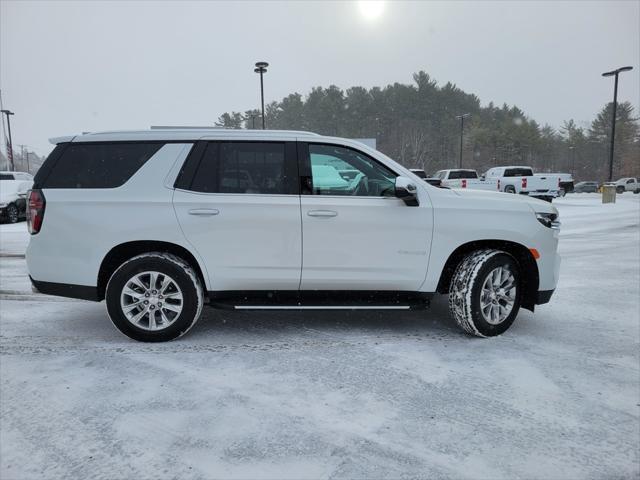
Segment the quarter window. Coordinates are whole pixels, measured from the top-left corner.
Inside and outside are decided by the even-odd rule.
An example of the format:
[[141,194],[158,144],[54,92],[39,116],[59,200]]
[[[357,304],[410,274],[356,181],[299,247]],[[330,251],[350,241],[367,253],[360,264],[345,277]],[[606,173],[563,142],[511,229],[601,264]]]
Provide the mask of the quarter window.
[[309,152],[312,180],[312,193],[318,195],[367,196],[394,196],[396,174],[387,168],[363,153],[353,149],[332,145],[309,144]]
[[289,194],[288,186],[291,182],[287,171],[285,159],[285,144],[281,142],[209,142],[194,177],[191,190],[200,192],[213,193],[272,194]]
[[160,143],[153,143],[137,142],[135,143],[70,143],[64,150],[62,154],[53,165],[49,174],[44,181],[42,188],[114,188],[122,185],[164,145]]

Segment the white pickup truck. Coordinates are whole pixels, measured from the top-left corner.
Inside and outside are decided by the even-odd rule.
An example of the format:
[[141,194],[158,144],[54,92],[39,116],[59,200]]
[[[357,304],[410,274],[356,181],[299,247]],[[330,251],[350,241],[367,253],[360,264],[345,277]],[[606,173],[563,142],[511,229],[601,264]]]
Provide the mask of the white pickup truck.
[[636,178],[622,178],[616,181],[616,192],[619,194],[623,193],[627,191],[630,191],[634,193],[640,193],[640,184]]
[[475,170],[469,169],[447,169],[436,172],[432,177],[439,179],[441,187],[456,188],[467,188],[481,190],[487,190],[498,191],[496,180],[487,180],[484,178],[480,178]]
[[540,174],[534,175],[532,168],[527,166],[506,166],[490,168],[484,175],[485,181],[497,181],[496,190],[508,193],[516,193],[526,195],[548,201],[560,195],[562,178],[561,174]]

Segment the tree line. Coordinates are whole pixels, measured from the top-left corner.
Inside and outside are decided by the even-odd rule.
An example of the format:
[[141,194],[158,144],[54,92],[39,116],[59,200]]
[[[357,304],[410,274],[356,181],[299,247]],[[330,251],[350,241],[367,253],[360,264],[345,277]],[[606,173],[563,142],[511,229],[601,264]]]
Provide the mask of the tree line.
[[[379,150],[408,167],[423,169],[429,174],[443,168],[458,168],[460,152],[460,120],[455,117],[466,112],[472,115],[465,119],[462,152],[462,166],[483,172],[496,165],[529,165],[539,172],[570,172],[578,180],[606,181],[608,174],[608,159],[613,103],[606,104],[587,128],[579,127],[573,119],[565,121],[559,131],[548,125],[540,125],[517,107],[505,104],[499,107],[491,103],[483,107],[477,95],[467,93],[450,82],[441,86],[423,70],[413,75],[414,84],[395,83],[384,87],[367,88],[356,86],[343,90],[334,85],[314,88],[305,96],[295,93],[265,106],[265,120],[268,129],[305,130],[327,135],[351,138],[375,138]],[[617,109],[614,167],[614,177],[640,176],[640,125],[630,102],[621,102]],[[227,112],[219,117],[215,125],[230,128],[261,129],[261,112],[257,110]]]

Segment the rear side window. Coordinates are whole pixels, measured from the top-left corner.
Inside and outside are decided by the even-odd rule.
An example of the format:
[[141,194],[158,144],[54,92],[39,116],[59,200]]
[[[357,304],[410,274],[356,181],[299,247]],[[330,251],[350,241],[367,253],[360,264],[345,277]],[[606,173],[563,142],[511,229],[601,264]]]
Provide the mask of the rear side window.
[[[137,142],[135,143],[71,143],[66,146],[50,169],[48,176],[42,182],[41,188],[84,188],[88,189],[105,188],[113,188],[121,186],[151,158],[164,144],[156,142]],[[41,179],[37,178],[38,184]]]
[[529,176],[533,176],[533,172],[531,169],[525,168],[511,168],[505,170],[504,177],[512,177]]
[[199,192],[212,193],[270,194],[289,194],[292,174],[287,167],[285,159],[285,142],[210,142],[207,146],[194,177],[190,190]]
[[463,171],[451,171],[449,174],[449,179],[475,179],[477,178],[477,174],[475,171],[471,170],[465,170]]

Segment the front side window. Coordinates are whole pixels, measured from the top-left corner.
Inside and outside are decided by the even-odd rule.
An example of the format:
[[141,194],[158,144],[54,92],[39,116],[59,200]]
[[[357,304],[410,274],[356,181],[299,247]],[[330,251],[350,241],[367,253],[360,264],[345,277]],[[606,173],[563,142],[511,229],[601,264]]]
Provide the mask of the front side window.
[[312,180],[312,193],[318,195],[365,196],[393,196],[395,191],[395,182],[396,174],[364,153],[349,148],[333,145],[309,144],[309,152]]
[[285,161],[285,144],[280,142],[210,142],[207,146],[195,175],[190,189],[197,192],[214,193],[272,194],[287,194],[289,181]]

